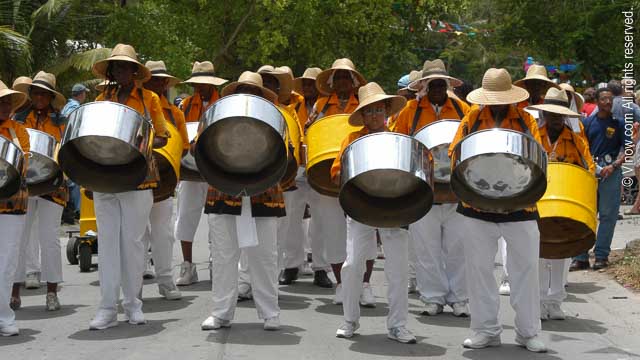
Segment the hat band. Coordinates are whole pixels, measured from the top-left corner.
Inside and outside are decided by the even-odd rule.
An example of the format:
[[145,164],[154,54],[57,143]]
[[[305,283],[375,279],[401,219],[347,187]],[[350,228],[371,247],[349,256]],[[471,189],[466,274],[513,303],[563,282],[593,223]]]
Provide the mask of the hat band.
[[37,84],[42,85],[46,87],[51,91],[55,91],[55,89],[47,82],[40,80],[34,80],[33,79],[32,84]]
[[562,100],[550,99],[545,99],[543,103],[544,104],[554,105],[558,105],[563,106],[568,108],[569,106],[568,102],[566,102]]
[[435,75],[439,75],[450,76],[447,74],[449,73],[444,70],[430,70],[426,71],[423,71],[423,77],[426,76]]
[[215,76],[214,73],[215,72],[193,72],[191,75],[191,77],[204,76]]
[[167,71],[163,69],[159,69],[157,70],[153,70],[152,69],[151,74],[164,74],[169,75]]

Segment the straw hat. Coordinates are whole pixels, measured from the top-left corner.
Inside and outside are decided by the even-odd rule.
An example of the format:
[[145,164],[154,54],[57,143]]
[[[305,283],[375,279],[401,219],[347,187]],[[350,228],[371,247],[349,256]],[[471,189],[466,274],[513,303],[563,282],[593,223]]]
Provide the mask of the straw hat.
[[151,76],[149,69],[148,69],[138,61],[137,55],[134,48],[130,45],[122,44],[117,44],[112,50],[110,55],[107,59],[101,60],[95,63],[92,70],[96,76],[106,79],[109,62],[116,61],[123,61],[132,63],[137,65],[138,70],[134,75],[134,80],[140,80],[143,82],[147,81]]
[[288,103],[290,99],[293,83],[293,74],[291,70],[288,66],[284,66],[275,68],[271,65],[262,65],[258,70],[258,74],[268,74],[273,76],[278,80],[279,86],[278,101],[281,103]]
[[53,108],[59,110],[63,108],[66,103],[66,98],[59,92],[55,89],[56,85],[56,78],[53,74],[40,71],[36,75],[33,79],[31,84],[29,85],[29,89],[36,87],[46,90],[52,93],[54,96],[51,102]]
[[422,71],[418,70],[411,70],[410,73],[403,76],[399,79],[397,84],[398,88],[398,90],[403,90],[416,91],[408,87],[410,84],[420,78]]
[[471,91],[467,96],[467,101],[471,103],[485,105],[501,105],[518,103],[529,98],[529,93],[524,88],[513,86],[511,82],[511,77],[508,71],[503,68],[498,69],[494,68],[490,68],[484,74],[481,88]]
[[10,97],[12,103],[12,107],[11,111],[12,113],[19,109],[27,100],[28,98],[26,94],[22,92],[14,90],[9,89],[4,83],[5,82],[0,81],[0,98]]
[[515,85],[526,89],[526,85],[525,81],[530,80],[537,80],[544,81],[549,87],[553,87],[558,88],[557,84],[548,78],[547,70],[544,66],[535,64],[529,67],[526,74],[525,78],[515,81],[514,84]]
[[13,83],[12,88],[14,90],[22,92],[28,95],[29,87],[31,85],[32,81],[33,80],[29,77],[25,76],[21,76],[17,78],[16,78]]
[[441,79],[448,81],[452,87],[460,86],[462,83],[462,81],[456,78],[449,76],[443,61],[439,59],[436,59],[432,61],[427,60],[424,64],[421,75],[418,79],[414,81],[408,86],[409,90],[416,91],[420,91],[420,83],[425,81],[427,86],[430,80]]
[[188,84],[207,84],[217,86],[223,85],[229,81],[215,76],[214,67],[213,63],[209,61],[200,62],[196,61],[193,65],[191,74],[190,78],[184,81],[183,83]]
[[349,117],[349,124],[353,126],[363,126],[362,110],[371,104],[383,101],[390,101],[390,106],[387,107],[385,117],[388,117],[400,111],[406,104],[406,100],[404,97],[396,95],[386,95],[383,89],[375,82],[371,82],[359,88],[358,94],[360,101],[359,105]]
[[316,86],[319,92],[325,95],[330,95],[334,91],[332,87],[330,87],[328,81],[332,76],[336,70],[346,70],[350,72],[356,79],[358,83],[356,87],[360,87],[367,83],[366,79],[356,70],[355,66],[351,60],[347,58],[342,58],[334,61],[331,68],[323,71],[317,75],[316,80]]
[[277,96],[274,92],[264,87],[261,75],[257,73],[249,71],[244,71],[240,76],[238,80],[229,84],[223,88],[221,94],[223,97],[229,95],[234,94],[238,86],[243,85],[248,85],[260,89],[262,93],[263,97],[272,102],[275,103]]
[[322,71],[322,69],[315,67],[311,67],[313,68],[307,68],[304,72],[302,76],[294,79],[293,86],[294,90],[297,92],[302,94],[303,90],[303,81],[306,80],[311,80],[315,82],[315,81],[317,77]]
[[563,84],[559,84],[559,88],[563,90],[572,94],[576,102],[576,105],[577,111],[581,111],[582,108],[584,104],[584,98],[581,94],[576,92],[574,88],[570,85],[566,83],[561,83]]
[[178,78],[169,74],[166,67],[164,61],[146,61],[145,65],[151,73],[151,77],[160,77],[169,79],[168,87],[170,88],[176,85],[182,81]]
[[580,117],[580,114],[571,110],[570,111],[568,98],[565,91],[554,88],[549,88],[546,93],[543,104],[533,105],[527,107],[527,109],[531,109],[541,111],[545,111],[567,116],[576,117]]

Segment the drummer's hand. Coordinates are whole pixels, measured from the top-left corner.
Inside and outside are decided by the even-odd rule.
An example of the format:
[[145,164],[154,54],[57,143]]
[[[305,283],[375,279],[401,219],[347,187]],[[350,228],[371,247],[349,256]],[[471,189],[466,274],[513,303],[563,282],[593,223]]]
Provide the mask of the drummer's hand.
[[167,143],[167,138],[159,137],[154,137],[153,144],[153,148],[160,148],[164,147]]
[[613,166],[611,165],[606,165],[600,172],[600,177],[603,178],[607,178],[614,170]]

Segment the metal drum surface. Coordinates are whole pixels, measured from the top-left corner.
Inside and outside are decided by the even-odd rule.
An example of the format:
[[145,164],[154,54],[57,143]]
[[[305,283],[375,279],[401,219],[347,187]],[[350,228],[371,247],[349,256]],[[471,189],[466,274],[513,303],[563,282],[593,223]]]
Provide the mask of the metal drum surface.
[[[205,182],[198,170],[197,165],[195,159],[191,153],[187,151],[187,154],[182,158],[181,163],[180,180]],[[193,142],[196,138],[198,134],[199,122],[187,122],[186,125],[188,136],[189,143]]]
[[29,190],[29,196],[37,196],[49,193],[59,188],[63,180],[63,174],[56,160],[57,143],[54,137],[44,132],[38,130],[27,128],[29,136],[31,157],[29,158],[26,178],[26,182]]
[[161,148],[153,150],[157,163],[160,179],[157,188],[153,189],[154,201],[157,202],[167,199],[173,195],[180,176],[181,161],[183,150],[183,141],[182,137],[175,126],[167,121],[166,127],[169,132],[170,136],[167,140],[167,144]]
[[451,160],[448,155],[448,148],[456,133],[461,120],[449,119],[444,119],[428,124],[417,131],[414,137],[429,149],[434,159],[434,202],[439,203],[457,203],[457,198],[450,187],[451,167]]
[[281,181],[283,183],[289,182],[295,178],[298,172],[298,169],[302,162],[300,158],[300,151],[302,144],[302,131],[298,122],[286,109],[280,108],[279,109],[285,120],[287,125],[287,129],[285,141],[287,145],[287,150],[288,158],[287,169],[284,176]]
[[547,156],[540,144],[531,136],[517,131],[496,128],[472,133],[461,140],[456,146],[453,153],[452,163],[454,167],[451,177],[451,187],[459,199],[475,208],[485,211],[497,213],[507,213],[524,209],[535,205],[545,192],[547,184],[546,178]]
[[341,189],[339,195],[339,201],[344,211],[352,218],[361,223],[377,227],[398,227],[410,224],[423,217],[431,208],[433,201],[433,159],[428,149],[414,138],[404,135],[386,132],[368,135],[357,139],[346,148],[341,159]]
[[195,157],[197,166],[204,179],[213,187],[231,196],[250,196],[262,193],[277,184],[284,175],[287,165],[287,148],[284,141],[286,126],[285,119],[275,105],[257,95],[235,94],[220,99],[206,111],[201,120],[201,130],[196,145]]
[[153,126],[135,110],[127,106],[112,102],[102,101],[83,105],[69,115],[66,129],[62,139],[58,159],[61,168],[70,179],[89,190],[106,193],[115,193],[133,190],[145,180],[149,161],[152,155]]
[[340,114],[321,118],[312,124],[307,130],[305,138],[307,145],[307,154],[306,169],[308,181],[311,187],[320,194],[337,197],[340,190],[338,186],[331,181],[330,170],[334,160],[339,154],[343,140],[352,132],[359,131],[362,127],[356,127],[349,125],[348,120],[350,114]]
[[19,190],[21,185],[24,162],[24,154],[20,148],[13,143],[10,139],[0,136],[0,199],[10,198],[12,196]]
[[556,162],[549,162],[547,170],[547,188],[545,194],[537,203],[540,218],[538,221],[541,239],[540,254],[541,258],[560,259],[572,257],[588,251],[595,243],[597,224],[597,180],[590,172],[581,167],[572,164]]

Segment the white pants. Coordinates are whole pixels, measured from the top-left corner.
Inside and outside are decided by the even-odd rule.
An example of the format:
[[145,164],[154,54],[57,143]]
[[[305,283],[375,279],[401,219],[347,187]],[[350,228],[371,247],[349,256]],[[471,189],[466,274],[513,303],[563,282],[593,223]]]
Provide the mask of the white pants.
[[456,212],[457,204],[443,204],[433,206],[425,216],[409,227],[417,261],[416,268],[417,289],[420,293],[422,301],[429,303],[437,303],[442,305],[451,304],[468,300],[465,277],[465,261],[464,250],[462,242],[466,231],[461,225],[463,216]]
[[[416,279],[416,268],[417,258],[416,251],[414,247],[414,241],[410,240],[408,244],[408,275],[409,279]],[[412,236],[412,234],[409,235]]]
[[15,324],[15,316],[14,312],[9,306],[14,277],[18,262],[20,244],[26,220],[26,216],[22,215],[0,215],[0,243],[0,327],[2,327]]
[[[212,284],[213,284],[212,295],[213,300],[212,315],[220,319],[233,320],[237,303],[238,267],[241,252],[239,247],[236,226],[236,216],[228,215],[209,214],[208,218],[209,226],[209,237],[211,244],[211,252],[213,259]],[[242,252],[246,254],[248,270],[250,274],[253,297],[259,319],[271,318],[279,315],[277,279],[278,275],[277,258],[277,217],[255,217],[258,237],[258,245],[254,247],[243,248]]]
[[508,276],[507,261],[507,246],[504,238],[502,236],[499,241],[498,246],[499,251],[500,261],[502,265],[502,273],[501,275],[502,279],[500,280],[508,280]]
[[205,205],[208,188],[208,184],[205,182],[181,181],[178,186],[177,191],[177,213],[175,225],[175,232],[174,237],[179,241],[193,242],[198,225]]
[[142,239],[144,246],[144,250],[145,256],[148,252],[149,244],[151,244],[152,255],[156,276],[157,285],[173,285],[172,265],[173,255],[173,246],[175,241],[172,228],[173,224],[172,219],[173,201],[172,197],[167,199],[153,204],[150,215],[149,222]]
[[152,190],[139,190],[119,193],[104,193],[94,192],[94,205],[99,236],[99,277],[101,293],[100,311],[116,313],[121,287],[123,292],[122,307],[128,312],[141,311],[142,303],[138,296],[142,286],[142,275],[144,268],[144,248],[142,240],[148,221],[153,203],[153,197]]
[[39,241],[37,238],[37,232],[31,231],[31,236],[27,239],[26,250],[24,254],[25,258],[26,274],[37,273],[41,273],[40,254],[40,246]]
[[21,242],[18,264],[15,275],[14,282],[20,283],[25,281],[27,272],[26,264],[28,257],[28,247],[29,239],[34,231],[41,250],[41,263],[42,267],[41,280],[50,283],[58,283],[62,282],[62,259],[60,242],[58,235],[63,207],[51,201],[38,197],[29,197],[28,202],[28,208],[25,221],[25,228]]
[[316,192],[317,191],[309,190],[309,201],[311,217],[309,228],[313,258],[313,266],[314,270],[322,270],[328,268],[329,264],[334,264],[343,263],[346,258],[346,219],[343,211],[339,204],[338,198],[323,195]]
[[[408,295],[407,291],[408,273],[408,250],[409,234],[407,230],[396,228],[389,229],[382,228],[378,229],[385,252],[385,273],[388,285],[387,294],[389,305],[389,313],[387,319],[387,328],[393,328],[406,325],[408,313]],[[376,247],[375,234],[376,228],[359,223],[351,218],[347,218],[347,256],[341,270],[342,282],[343,308],[345,320],[351,322],[358,321],[360,317],[359,301],[362,290],[362,276],[365,270],[365,263],[372,248],[375,253]]]
[[469,217],[463,216],[462,226],[469,237],[463,241],[466,258],[466,277],[469,294],[469,302],[471,315],[471,329],[475,332],[493,336],[501,334],[502,328],[498,321],[498,317],[500,300],[494,275],[494,262],[500,237],[504,237],[507,247],[508,255],[506,264],[511,282],[510,302],[515,311],[515,327],[516,333],[526,338],[534,336],[541,330],[540,315],[540,298],[538,274],[538,261],[540,237],[537,222],[533,220],[529,221],[498,223],[489,222]]
[[564,275],[568,267],[566,259],[541,259],[539,261],[540,298],[542,303],[562,303],[567,295],[564,285]]
[[284,196],[286,212],[286,216],[278,219],[278,242],[279,264],[281,269],[296,268],[303,264],[305,257],[305,251],[304,246],[306,237],[303,228],[303,219],[305,207],[307,202],[308,186],[305,181],[303,186],[300,182],[296,181],[298,190],[284,192]]

